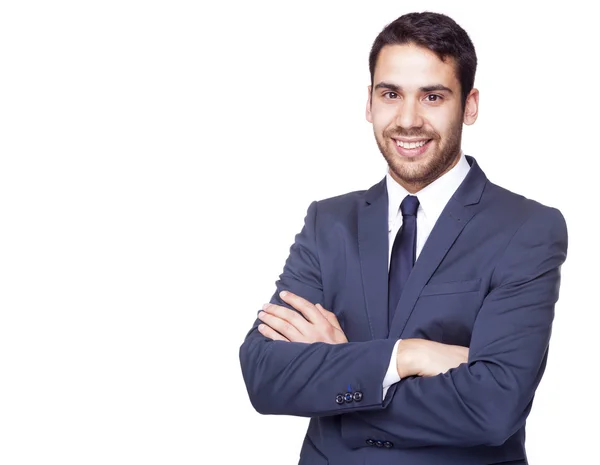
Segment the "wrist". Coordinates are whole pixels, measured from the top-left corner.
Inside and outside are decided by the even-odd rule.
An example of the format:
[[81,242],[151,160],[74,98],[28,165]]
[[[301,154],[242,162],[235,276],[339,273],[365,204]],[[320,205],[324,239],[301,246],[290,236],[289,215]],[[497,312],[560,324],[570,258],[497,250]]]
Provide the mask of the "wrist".
[[408,339],[399,340],[396,358],[397,372],[401,379],[417,374],[419,372],[416,368],[416,354],[414,340]]

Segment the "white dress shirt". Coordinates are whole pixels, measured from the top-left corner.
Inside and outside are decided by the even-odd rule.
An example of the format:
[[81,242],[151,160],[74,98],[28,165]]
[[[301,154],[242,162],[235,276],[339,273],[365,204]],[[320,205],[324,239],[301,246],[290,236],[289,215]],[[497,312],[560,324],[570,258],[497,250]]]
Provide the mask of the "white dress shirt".
[[[435,224],[449,200],[468,174],[470,167],[462,151],[459,162],[449,171],[415,194],[410,194],[407,190],[394,180],[388,171],[386,178],[389,210],[388,215],[389,248],[388,261],[388,271],[390,262],[393,244],[397,233],[402,225],[403,218],[400,209],[400,204],[407,195],[416,195],[420,201],[417,214],[416,261]],[[397,350],[400,340],[398,340],[393,349],[388,370],[383,381],[383,397],[384,399],[390,386],[400,380],[397,370],[396,359]]]

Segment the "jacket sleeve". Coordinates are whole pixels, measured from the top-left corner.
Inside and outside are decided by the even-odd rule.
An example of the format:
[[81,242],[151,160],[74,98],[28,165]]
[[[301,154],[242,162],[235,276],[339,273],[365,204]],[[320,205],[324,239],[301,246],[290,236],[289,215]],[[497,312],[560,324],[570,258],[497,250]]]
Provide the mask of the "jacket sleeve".
[[[382,384],[395,341],[386,339],[338,344],[315,343],[311,344],[271,340],[261,335],[256,328],[261,321],[257,319],[241,346],[239,354],[242,372],[251,403],[258,412],[265,414],[282,414],[310,417],[332,415],[372,408],[382,408]],[[291,308],[279,298],[279,291],[288,290],[314,303],[323,303],[323,293],[316,233],[318,203],[313,201],[308,210],[303,229],[296,237],[283,271],[276,285],[277,289],[270,302]]]
[[398,447],[501,445],[524,425],[531,408],[535,390],[540,382],[545,368],[555,304],[559,297],[560,268],[566,258],[567,246],[567,229],[563,218],[558,210],[544,207],[527,220],[513,236],[492,276],[491,288],[477,316],[472,333],[468,362],[435,377],[408,377],[391,387],[381,408],[363,412],[353,412],[341,418],[342,437],[351,448],[365,447],[365,439],[374,437],[391,442]]

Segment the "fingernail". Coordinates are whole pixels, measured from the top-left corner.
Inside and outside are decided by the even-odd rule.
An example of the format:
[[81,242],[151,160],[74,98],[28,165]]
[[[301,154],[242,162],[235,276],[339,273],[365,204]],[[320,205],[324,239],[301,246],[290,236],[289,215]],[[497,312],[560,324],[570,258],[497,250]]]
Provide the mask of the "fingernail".
[[264,324],[260,324],[258,327],[258,329],[261,333],[264,330],[265,326]]
[[258,313],[258,317],[259,319],[263,317],[264,313],[263,311],[262,311]]
[[265,309],[270,305],[267,303],[265,303],[262,307],[263,310],[267,310]]
[[287,291],[284,291],[280,292],[280,297],[284,297],[288,294]]

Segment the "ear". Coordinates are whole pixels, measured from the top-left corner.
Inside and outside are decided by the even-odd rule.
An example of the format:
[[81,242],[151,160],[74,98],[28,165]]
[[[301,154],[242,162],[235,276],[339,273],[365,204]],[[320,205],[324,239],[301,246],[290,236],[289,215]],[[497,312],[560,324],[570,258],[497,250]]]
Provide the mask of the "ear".
[[468,125],[472,125],[477,120],[478,114],[479,96],[479,92],[477,89],[473,88],[467,97],[465,105],[464,115],[463,120],[464,124]]
[[372,87],[370,84],[368,87],[368,98],[366,108],[366,118],[368,122],[373,123],[372,113],[371,112],[372,100],[372,96],[371,91]]

